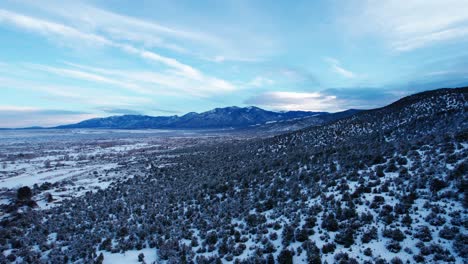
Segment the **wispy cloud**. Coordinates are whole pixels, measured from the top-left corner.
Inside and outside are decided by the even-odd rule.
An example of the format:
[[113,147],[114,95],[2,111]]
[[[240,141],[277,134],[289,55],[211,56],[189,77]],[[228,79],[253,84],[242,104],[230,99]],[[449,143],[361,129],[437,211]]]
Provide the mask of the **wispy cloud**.
[[332,88],[321,90],[323,91],[319,92],[325,96],[334,96],[336,99],[336,103],[341,110],[352,109],[370,109],[374,108],[381,107],[394,101],[401,97],[410,94],[407,91],[406,87],[395,87],[393,90],[388,88],[376,87],[348,87],[346,88]]
[[376,34],[380,36],[387,41],[391,49],[398,52],[405,52],[439,43],[442,43],[459,40],[468,40],[468,1],[452,0],[441,1],[437,0],[415,0],[411,1],[399,0],[386,0],[384,1],[365,1],[357,5],[354,13],[347,21],[348,25],[354,27],[354,31]]
[[307,85],[312,85],[316,86],[319,85],[319,81],[316,75],[304,68],[286,66],[288,67],[281,67],[278,71],[273,73],[275,77],[276,76],[278,75],[287,79],[288,81],[296,83],[304,83]]
[[164,115],[171,114],[169,115],[181,114],[181,111],[177,110],[166,109],[158,108],[151,108],[151,110],[157,113],[160,113]]
[[89,106],[94,107],[98,106],[109,107],[129,107],[150,105],[154,102],[151,98],[142,96],[124,95],[113,89],[106,90],[98,89],[92,86],[80,86],[62,85],[51,82],[41,82],[4,78],[0,78],[0,88],[6,88],[18,90],[19,93],[37,92],[41,94],[40,98],[63,103],[78,103],[83,106]]
[[24,29],[50,37],[54,37],[58,36],[81,41],[84,41],[88,43],[109,45],[112,43],[105,38],[94,34],[84,33],[77,30],[71,27],[56,23],[20,14],[6,10],[0,8],[0,23],[7,24]]
[[250,98],[244,102],[245,104],[256,105],[275,110],[295,110],[318,111],[325,111],[323,110],[331,111],[340,110],[336,103],[336,97],[332,95],[326,95],[316,92],[309,93],[307,92],[290,92],[278,91],[276,92],[266,92]]
[[37,111],[38,109],[39,108],[23,106],[9,105],[0,105],[0,111],[7,112],[20,112]]
[[116,108],[98,108],[99,110],[109,114],[116,115],[141,115],[142,113],[138,111],[132,109]]
[[[142,46],[148,49],[154,48],[163,49],[183,54],[188,54],[204,60],[216,62],[234,61],[249,62],[259,61],[260,53],[272,45],[272,39],[264,40],[258,35],[250,41],[250,49],[255,45],[261,45],[260,49],[254,53],[246,54],[246,50],[233,34],[228,34],[224,32],[215,31],[207,25],[195,25],[189,24],[185,27],[166,25],[150,19],[129,16],[96,7],[82,1],[74,1],[63,5],[61,1],[45,0],[40,2],[26,0],[27,6],[32,6],[43,13],[81,31],[97,35],[104,35],[112,41],[123,43],[132,43],[136,46]],[[180,20],[175,21],[179,24]]]
[[170,70],[159,72],[144,70],[111,69],[71,63],[66,63],[71,67],[100,76],[107,79],[116,80],[119,82],[128,83],[141,88],[148,87],[147,92],[155,94],[163,94],[181,96],[188,94],[192,96],[203,97],[208,97],[212,95],[234,91],[238,88],[231,83],[220,79],[214,78],[200,74],[196,71],[185,75],[177,71]]
[[0,107],[0,113],[1,119],[0,128],[13,128],[33,126],[53,126],[81,121],[85,119],[97,117],[99,115],[78,111],[74,111],[59,109],[45,109],[33,107],[28,107],[8,106],[4,105]]
[[[42,2],[32,1],[27,1],[28,5],[43,11],[47,14],[63,21],[71,27],[64,28],[67,32],[69,28],[77,28],[79,32],[85,32],[98,35],[97,32],[104,34],[109,38],[116,41],[127,41],[135,43],[140,43],[149,48],[153,47],[164,48],[180,52],[187,52],[186,49],[173,42],[177,40],[202,42],[207,44],[221,41],[217,37],[201,32],[191,31],[165,26],[153,21],[149,21],[115,13],[89,5],[79,1],[70,2],[65,5],[61,5],[60,1],[51,1],[47,0]],[[39,25],[47,25],[53,29],[57,29],[55,23],[43,23]],[[23,20],[28,20],[27,16],[17,17]]]
[[343,77],[351,79],[353,79],[357,77],[357,75],[353,72],[342,67],[340,61],[334,58],[327,57],[325,60],[330,66],[332,70],[336,73],[337,73]]
[[275,82],[275,81],[269,78],[261,76],[257,76],[248,83],[247,86],[260,87],[273,85]]
[[331,66],[334,71],[344,77],[349,78],[355,78],[356,76],[353,72],[349,71],[338,65],[333,65]]
[[[189,82],[198,83],[197,87],[204,87],[203,90],[211,89],[210,92],[223,92],[236,90],[236,86],[228,81],[207,75],[189,65],[182,63],[176,59],[164,56],[151,51],[140,49],[128,44],[115,42],[103,36],[81,32],[74,28],[64,25],[32,17],[22,15],[0,9],[0,23],[7,23],[27,30],[31,30],[37,33],[49,36],[50,35],[63,38],[69,38],[76,39],[107,46],[117,48],[129,54],[136,55],[141,58],[159,63],[169,68],[160,76],[169,74],[172,79],[179,81],[176,83],[185,82]],[[57,73],[59,72],[81,78],[92,79],[95,81],[106,82],[112,84],[117,84],[112,80],[88,73],[68,70],[52,69],[50,66],[48,70],[52,70]],[[131,84],[126,84],[127,88],[143,90],[142,88]],[[199,91],[195,91],[196,94],[202,95]]]
[[233,56],[232,55],[230,56],[224,55],[226,56],[220,55],[216,55],[212,57],[205,56],[201,56],[202,59],[213,62],[220,63],[228,61],[243,62],[252,63],[256,62],[260,62],[264,60],[264,58],[254,57]]
[[73,78],[97,83],[101,83],[113,85],[118,87],[122,87],[129,90],[137,92],[147,94],[152,92],[148,89],[131,82],[110,78],[105,76],[75,69],[60,68],[41,65],[31,65],[32,68],[50,73],[55,74],[69,78]]
[[[243,103],[247,104],[251,104],[275,110],[298,110],[335,112],[350,109],[370,109],[383,106],[411,93],[406,86],[383,89],[378,87],[367,87],[332,88],[322,90],[318,92],[291,92],[281,91],[261,93],[250,98]],[[411,92],[416,92],[421,90],[414,90]]]

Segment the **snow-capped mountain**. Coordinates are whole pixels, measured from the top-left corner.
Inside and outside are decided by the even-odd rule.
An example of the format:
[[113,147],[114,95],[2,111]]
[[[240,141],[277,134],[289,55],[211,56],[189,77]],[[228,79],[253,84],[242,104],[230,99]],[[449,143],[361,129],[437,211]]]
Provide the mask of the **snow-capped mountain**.
[[246,107],[244,108],[232,106],[234,107],[218,108],[205,112],[199,113],[191,112],[181,116],[161,116],[157,117],[140,115],[131,115],[115,116],[104,118],[97,118],[83,121],[77,124],[65,125],[56,128],[103,128],[126,129],[166,128],[179,129],[196,129],[219,128],[243,128],[255,125],[259,125],[274,121],[281,121],[307,117],[325,115],[329,113],[321,112],[293,111],[285,112],[276,112],[264,110],[257,107]]

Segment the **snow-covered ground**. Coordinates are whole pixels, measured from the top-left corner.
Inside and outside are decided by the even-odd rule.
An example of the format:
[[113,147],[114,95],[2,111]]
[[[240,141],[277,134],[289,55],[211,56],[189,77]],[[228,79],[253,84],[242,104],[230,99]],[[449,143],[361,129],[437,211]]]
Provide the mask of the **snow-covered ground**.
[[[154,159],[149,166],[148,158],[156,155],[163,156],[169,150],[191,146],[198,143],[215,138],[222,138],[215,132],[191,131],[149,130],[103,130],[80,129],[76,130],[10,130],[0,131],[0,204],[9,204],[15,200],[15,190],[24,186],[28,186],[34,190],[34,199],[41,208],[48,208],[60,203],[62,199],[83,194],[87,192],[106,188],[113,182],[117,180],[143,174],[153,166],[167,166],[168,164],[154,164]],[[51,193],[53,200],[51,204],[45,197]]]
[[138,256],[143,253],[145,263],[154,263],[157,259],[157,253],[156,249],[146,248],[141,250],[130,250],[123,253],[113,253],[102,251],[104,258],[104,264],[132,264],[143,263],[138,261]]

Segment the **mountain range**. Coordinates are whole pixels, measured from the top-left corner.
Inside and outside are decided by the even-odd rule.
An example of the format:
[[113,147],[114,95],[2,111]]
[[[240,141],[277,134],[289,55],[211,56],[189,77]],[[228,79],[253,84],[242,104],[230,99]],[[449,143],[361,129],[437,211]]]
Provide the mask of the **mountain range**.
[[[84,128],[129,129],[215,129],[238,128],[246,128],[255,126],[266,125],[269,127],[275,127],[282,126],[281,130],[290,130],[285,127],[302,119],[301,128],[310,125],[315,125],[345,117],[360,111],[358,110],[349,110],[337,113],[298,111],[277,112],[265,110],[254,106],[240,108],[242,107],[231,106],[233,107],[218,108],[208,111],[200,113],[191,112],[181,116],[162,116],[130,115],[114,116],[102,118],[96,118],[87,120],[74,124],[65,125],[54,127],[60,129]],[[288,122],[281,125],[271,125],[278,122]]]

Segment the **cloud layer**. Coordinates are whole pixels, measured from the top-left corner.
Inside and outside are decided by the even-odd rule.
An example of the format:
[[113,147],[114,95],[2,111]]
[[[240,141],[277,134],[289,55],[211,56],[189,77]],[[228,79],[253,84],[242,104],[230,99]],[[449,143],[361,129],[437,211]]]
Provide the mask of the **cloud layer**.
[[379,35],[389,42],[389,47],[398,52],[408,52],[416,49],[446,42],[461,40],[467,40],[468,34],[468,1],[452,0],[441,1],[437,0],[415,0],[411,1],[399,0],[371,1],[361,1],[355,8],[356,12],[350,18],[348,26],[355,27],[355,31],[366,32]]
[[77,122],[86,119],[97,117],[97,115],[84,112],[52,109],[44,109],[28,107],[6,106],[0,106],[0,113],[1,120],[0,127],[3,128],[12,128],[25,127],[25,125],[32,124],[49,127],[71,122]]
[[[204,74],[199,70],[176,59],[168,57],[124,43],[114,41],[103,35],[99,35],[92,33],[83,32],[73,27],[53,22],[0,9],[0,22],[52,38],[57,38],[61,41],[76,41],[88,43],[90,45],[101,45],[119,49],[124,52],[141,58],[158,63],[167,68],[163,71],[155,74],[160,74],[152,80],[163,79],[159,77],[165,76],[167,80],[157,83],[166,85],[170,84],[174,85],[190,83],[192,92],[197,93],[201,89],[209,92],[228,91],[232,91],[236,89],[235,85],[225,80]],[[67,74],[75,77],[88,79],[115,84],[113,80],[95,74],[64,69],[54,69],[50,68],[42,68],[60,74]],[[155,28],[173,34],[185,36],[183,33],[160,27],[154,25]],[[133,22],[138,24],[138,20]],[[127,85],[130,89],[132,85]]]
[[250,98],[243,103],[257,105],[270,109],[277,110],[293,110],[322,111],[335,112],[350,109],[372,109],[389,103],[408,94],[402,91],[398,92],[379,88],[337,88],[333,89],[328,89],[317,92],[268,92],[257,95]]
[[287,111],[296,110],[319,111],[323,111],[324,109],[335,110],[339,109],[336,103],[336,96],[330,96],[319,93],[311,93],[289,92],[267,92],[262,94],[255,96],[245,101],[246,104],[259,105],[270,109],[281,110],[289,110]]

